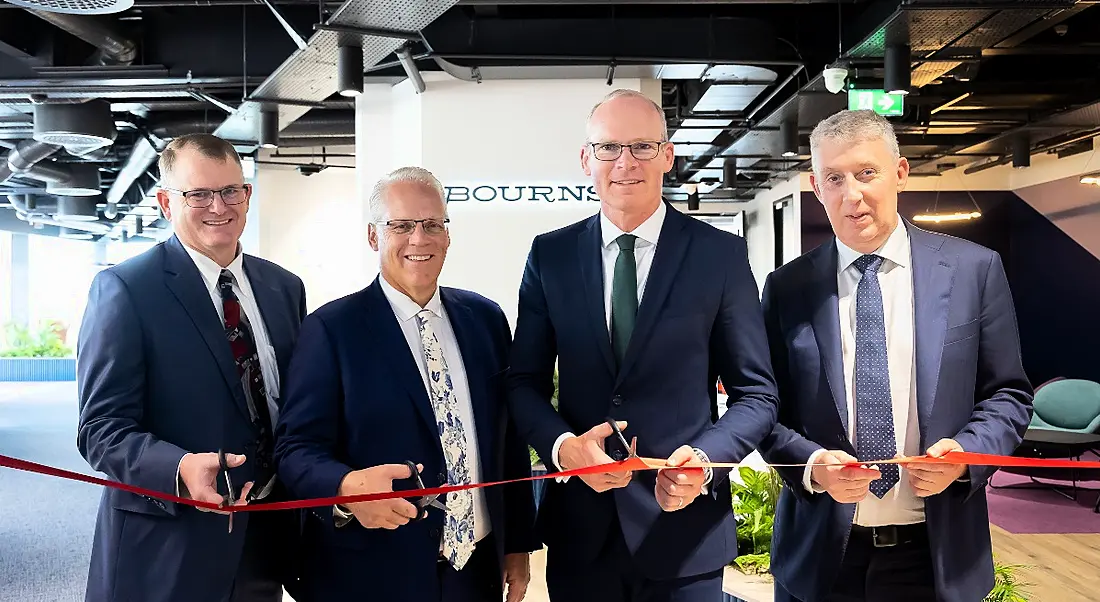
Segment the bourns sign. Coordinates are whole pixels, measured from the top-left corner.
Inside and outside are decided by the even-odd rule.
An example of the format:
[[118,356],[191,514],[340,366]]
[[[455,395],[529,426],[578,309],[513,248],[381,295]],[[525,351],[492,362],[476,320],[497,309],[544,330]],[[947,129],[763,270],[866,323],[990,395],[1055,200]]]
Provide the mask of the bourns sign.
[[454,186],[446,186],[446,202],[497,203],[577,203],[600,202],[592,185],[489,185]]

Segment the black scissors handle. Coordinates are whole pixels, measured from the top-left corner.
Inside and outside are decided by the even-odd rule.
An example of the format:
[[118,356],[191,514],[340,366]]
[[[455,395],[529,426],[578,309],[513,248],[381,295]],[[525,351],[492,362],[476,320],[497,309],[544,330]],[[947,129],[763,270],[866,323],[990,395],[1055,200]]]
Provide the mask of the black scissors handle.
[[[229,468],[225,451],[219,448],[218,453],[219,469],[224,477],[227,493],[224,497],[226,506],[231,506],[235,504],[237,500],[235,490],[229,472]],[[228,523],[228,531],[232,534],[233,524],[233,514],[229,512]]]
[[[406,461],[402,463],[410,469],[410,477],[400,481],[407,481],[409,485],[406,489],[415,490],[426,489],[415,462],[410,461]],[[404,498],[418,508],[418,515],[409,522],[416,522],[424,519],[428,516],[427,505],[434,501],[434,496],[429,498],[413,496],[414,497]]]
[[628,457],[637,457],[636,448],[636,439],[635,437],[632,443],[628,443],[626,439],[614,418],[608,417],[605,419],[617,437]]
[[237,501],[235,490],[229,473],[229,468],[226,454],[223,449],[219,449],[218,452],[219,469],[224,478],[227,490],[227,494],[225,497],[226,502],[231,505]]

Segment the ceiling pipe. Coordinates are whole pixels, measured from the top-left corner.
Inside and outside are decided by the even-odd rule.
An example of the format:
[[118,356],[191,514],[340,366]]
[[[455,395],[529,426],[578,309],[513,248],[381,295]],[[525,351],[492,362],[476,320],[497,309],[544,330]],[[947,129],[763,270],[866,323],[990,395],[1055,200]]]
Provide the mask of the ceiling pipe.
[[35,9],[26,9],[32,14],[85,41],[99,49],[95,56],[97,64],[105,66],[132,64],[137,55],[137,45],[132,41],[98,20],[82,15],[51,12]]
[[38,164],[58,150],[61,146],[39,142],[35,140],[25,140],[9,151],[0,169],[0,184],[4,183],[13,176],[25,176],[48,182],[60,182],[66,179],[67,173],[63,168]]

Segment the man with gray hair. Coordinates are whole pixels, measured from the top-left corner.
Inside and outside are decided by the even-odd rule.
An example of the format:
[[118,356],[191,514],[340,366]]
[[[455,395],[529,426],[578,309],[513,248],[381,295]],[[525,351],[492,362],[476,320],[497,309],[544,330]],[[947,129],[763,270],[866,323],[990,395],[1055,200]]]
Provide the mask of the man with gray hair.
[[1030,420],[1033,390],[1023,369],[1012,298],[999,254],[977,244],[920,229],[898,216],[898,198],[910,173],[889,121],[870,111],[842,111],[822,121],[811,134],[812,184],[836,236],[767,276],[762,300],[780,399],[779,423],[760,448],[765,459],[774,464],[809,464],[806,468],[779,468],[785,486],[776,511],[771,563],[777,601],[827,602],[856,601],[972,602],[983,599],[993,586],[991,546],[984,488],[993,468],[949,463],[880,463],[901,456],[945,456],[954,451],[1010,455],[1020,442]]
[[[511,336],[507,319],[498,304],[470,291],[438,286],[438,280],[450,244],[449,219],[442,186],[430,172],[418,167],[403,167],[382,178],[370,194],[368,236],[372,249],[380,253],[380,275],[369,287],[319,308],[303,322],[301,335],[286,380],[286,405],[277,430],[276,454],[280,477],[298,497],[319,498],[395,490],[394,481],[405,480],[404,489],[487,482],[530,477],[528,449],[514,434],[503,390]],[[533,532],[534,500],[530,482],[490,488],[460,491],[436,498],[382,500],[314,510],[303,525],[306,545],[302,584],[307,600],[339,602],[375,598],[392,602],[500,602],[507,584],[507,602],[520,602],[529,581],[529,553],[539,548]]]

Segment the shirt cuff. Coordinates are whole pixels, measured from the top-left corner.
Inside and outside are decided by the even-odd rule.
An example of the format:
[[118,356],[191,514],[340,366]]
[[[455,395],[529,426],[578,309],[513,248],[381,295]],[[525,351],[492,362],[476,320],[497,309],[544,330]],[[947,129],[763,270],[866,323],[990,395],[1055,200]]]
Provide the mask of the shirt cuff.
[[183,458],[187,456],[185,455],[181,457],[177,466],[176,481],[176,491],[175,493],[176,497],[188,497],[189,493],[186,487],[182,482],[180,469],[181,469]]
[[[575,436],[572,432],[566,432],[559,436],[552,447],[552,455],[551,459],[554,465],[559,471],[563,471],[563,470],[559,462],[559,453],[560,447],[565,440]],[[568,481],[569,477],[555,477],[556,482],[563,483]]]
[[822,448],[814,452],[807,461],[807,465],[804,470],[803,483],[805,489],[812,493],[823,493],[825,490],[812,481],[812,472],[813,466],[819,457],[827,451]]
[[333,505],[334,521],[334,527],[339,528],[344,526],[351,522],[354,515],[347,511],[339,505]]

